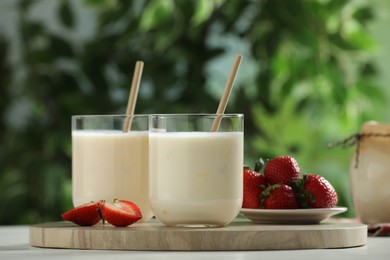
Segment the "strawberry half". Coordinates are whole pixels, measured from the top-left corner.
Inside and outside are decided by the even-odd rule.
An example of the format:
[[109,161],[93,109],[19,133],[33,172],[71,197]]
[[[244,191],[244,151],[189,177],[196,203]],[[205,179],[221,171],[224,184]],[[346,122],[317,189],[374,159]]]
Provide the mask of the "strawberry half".
[[278,184],[282,183],[283,184],[290,185],[294,181],[298,180],[300,174],[300,170],[299,166],[297,162],[293,157],[289,156],[277,156],[269,161],[266,165],[264,169],[264,175],[267,180],[270,184]]
[[261,195],[261,208],[268,209],[295,209],[299,208],[299,204],[294,191],[291,187],[285,184],[275,184],[271,185],[264,190]]
[[74,223],[81,226],[91,226],[97,224],[100,220],[99,213],[98,215],[98,210],[101,204],[102,204],[102,200],[97,202],[93,202],[84,204],[70,210],[66,212],[61,215],[64,220],[73,222]]
[[253,170],[252,170],[248,167],[244,167],[243,181],[244,185],[243,190],[243,201],[242,208],[252,208],[256,209],[260,208],[260,195],[263,190],[264,187],[267,186],[267,182],[264,176]]
[[103,219],[109,223],[117,227],[125,227],[130,225],[136,222],[142,218],[141,212],[138,206],[134,203],[130,201],[124,200],[114,200],[114,203],[103,203],[100,208],[100,213]]
[[336,192],[333,186],[322,176],[315,174],[307,174],[293,184],[294,190],[295,188],[300,203],[302,207],[307,208],[331,208],[336,206],[338,202],[338,197]]

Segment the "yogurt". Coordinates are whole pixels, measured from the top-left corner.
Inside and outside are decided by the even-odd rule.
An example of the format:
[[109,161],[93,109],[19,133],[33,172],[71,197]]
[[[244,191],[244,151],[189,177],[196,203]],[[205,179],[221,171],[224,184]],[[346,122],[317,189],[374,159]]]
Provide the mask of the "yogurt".
[[135,203],[140,207],[143,217],[140,221],[146,221],[152,217],[152,213],[149,205],[148,166],[148,131],[133,131],[125,133],[115,130],[74,130],[72,133],[72,188],[73,204],[76,206],[92,201],[103,199],[110,202],[114,199],[124,199],[129,200]]
[[243,188],[243,132],[151,132],[149,136],[149,145],[150,157],[149,161],[150,177],[150,199],[153,212],[157,219],[168,226],[187,226],[191,225],[214,226],[224,226],[231,222],[238,214],[242,204]]

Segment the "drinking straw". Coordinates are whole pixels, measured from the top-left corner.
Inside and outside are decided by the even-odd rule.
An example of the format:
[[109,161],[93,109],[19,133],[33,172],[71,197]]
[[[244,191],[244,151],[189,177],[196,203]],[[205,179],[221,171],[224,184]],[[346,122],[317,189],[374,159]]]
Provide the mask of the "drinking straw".
[[231,70],[227,83],[226,83],[223,95],[221,98],[218,108],[216,113],[217,115],[214,120],[210,131],[213,132],[218,131],[219,126],[226,108],[229,97],[235,80],[236,75],[242,59],[242,55],[236,55],[235,58],[232,70]]
[[128,101],[125,121],[123,127],[123,132],[128,132],[131,128],[132,120],[135,108],[137,98],[138,94],[138,91],[141,79],[143,68],[143,64],[145,64],[141,61],[137,61],[136,63],[132,81],[131,88]]

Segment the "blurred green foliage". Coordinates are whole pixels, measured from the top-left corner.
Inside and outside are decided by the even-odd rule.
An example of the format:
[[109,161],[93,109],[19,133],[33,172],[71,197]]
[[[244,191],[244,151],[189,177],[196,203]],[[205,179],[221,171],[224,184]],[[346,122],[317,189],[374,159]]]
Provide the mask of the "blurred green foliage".
[[18,64],[11,64],[7,55],[10,47],[6,38],[0,37],[0,175],[0,224],[21,224],[60,220],[61,213],[71,207],[71,150],[70,117],[77,114],[120,114],[125,110],[135,60],[143,60],[145,64],[136,113],[173,113],[198,112],[213,113],[216,109],[235,54],[241,53],[245,56],[226,112],[245,114],[245,162],[251,166],[257,157],[270,158],[277,155],[293,155],[299,162],[303,172],[315,172],[328,178],[334,185],[340,196],[339,205],[350,207],[348,217],[354,214],[348,187],[348,163],[352,152],[339,149],[328,150],[326,145],[358,131],[365,120],[387,120],[384,107],[388,104],[384,90],[376,82],[376,69],[372,59],[376,46],[366,27],[376,16],[369,1],[291,0],[242,0],[238,1],[216,0],[187,1],[183,0],[145,0],[135,1],[89,0],[83,2],[86,8],[97,16],[96,30],[90,38],[76,39],[63,32],[71,32],[82,26],[74,1],[56,1],[54,16],[62,32],[52,30],[47,22],[32,18],[31,12],[41,1],[20,0],[18,4],[18,32],[21,60]]

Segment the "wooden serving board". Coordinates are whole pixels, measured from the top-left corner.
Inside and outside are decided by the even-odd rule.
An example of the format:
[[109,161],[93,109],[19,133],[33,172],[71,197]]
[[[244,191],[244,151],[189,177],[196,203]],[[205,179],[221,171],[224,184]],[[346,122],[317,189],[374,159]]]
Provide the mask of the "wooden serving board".
[[100,224],[90,227],[82,227],[66,222],[57,222],[38,224],[30,227],[30,246],[54,248],[122,250],[206,250],[273,250],[353,247],[365,245],[367,240],[367,226],[362,224],[336,223],[324,223],[313,225],[256,225],[249,221],[237,219],[228,226],[220,228],[199,228],[167,227],[156,221],[145,223],[137,223],[125,228],[119,228],[106,224]]

